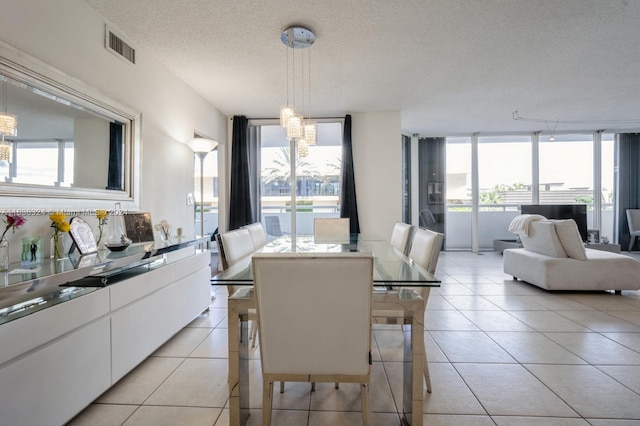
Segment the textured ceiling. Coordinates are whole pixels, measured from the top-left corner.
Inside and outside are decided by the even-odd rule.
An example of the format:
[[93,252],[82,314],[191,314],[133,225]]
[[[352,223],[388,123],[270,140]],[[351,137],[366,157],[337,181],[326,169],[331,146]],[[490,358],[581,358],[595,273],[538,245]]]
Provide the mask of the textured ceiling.
[[[282,30],[291,24],[301,24],[312,29],[319,39],[311,49],[311,107],[314,117],[335,116],[364,111],[400,111],[403,133],[436,136],[485,132],[512,132],[546,130],[640,129],[640,0],[333,0],[311,1],[254,0],[248,1],[202,0],[85,0],[145,53],[153,55],[226,115],[243,114],[251,118],[276,117],[286,98],[286,49],[279,40]],[[548,120],[548,123],[511,119],[515,109],[521,117]],[[617,120],[636,120],[628,124]]]

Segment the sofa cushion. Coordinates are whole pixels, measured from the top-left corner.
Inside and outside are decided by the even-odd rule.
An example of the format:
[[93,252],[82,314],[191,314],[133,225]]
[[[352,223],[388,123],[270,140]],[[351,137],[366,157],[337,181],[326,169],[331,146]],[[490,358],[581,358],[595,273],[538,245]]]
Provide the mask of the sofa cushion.
[[547,221],[534,221],[529,224],[529,232],[528,236],[520,235],[523,246],[525,250],[557,258],[568,258],[567,254],[559,240],[556,230],[555,225],[553,221],[545,220]]
[[585,248],[575,221],[571,218],[566,220],[554,220],[555,229],[561,244],[568,256],[575,259],[586,261],[587,259]]

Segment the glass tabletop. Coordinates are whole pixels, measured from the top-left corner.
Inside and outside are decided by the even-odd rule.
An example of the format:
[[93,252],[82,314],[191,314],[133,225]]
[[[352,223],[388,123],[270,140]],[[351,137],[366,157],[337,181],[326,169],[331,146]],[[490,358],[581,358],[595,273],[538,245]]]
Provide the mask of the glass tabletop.
[[[371,252],[374,259],[374,285],[401,285],[419,287],[439,287],[440,280],[397,250],[387,241],[377,236],[369,234],[352,234],[348,240],[333,243],[321,242],[316,242],[313,236],[306,235],[293,237],[289,235],[283,236],[269,243],[258,251],[272,253],[329,253],[352,252]],[[223,284],[236,284],[251,285],[253,281],[251,262],[252,257],[248,256],[212,278],[212,282]]]

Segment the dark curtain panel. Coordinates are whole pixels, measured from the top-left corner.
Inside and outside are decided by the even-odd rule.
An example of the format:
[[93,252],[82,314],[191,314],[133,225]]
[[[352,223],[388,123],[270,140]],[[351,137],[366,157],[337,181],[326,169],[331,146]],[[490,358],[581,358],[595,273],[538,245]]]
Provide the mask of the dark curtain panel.
[[123,190],[123,124],[115,122],[111,122],[110,125],[110,140],[108,166],[108,179],[106,189],[111,190]]
[[618,143],[617,145],[618,151],[616,156],[618,175],[616,181],[617,186],[616,190],[617,198],[615,215],[618,226],[618,242],[624,250],[628,248],[630,240],[630,236],[626,214],[626,209],[633,209],[640,208],[640,134],[634,133],[630,134],[617,134]]
[[437,232],[444,233],[445,227],[445,211],[446,205],[445,182],[446,172],[445,168],[446,160],[446,139],[442,137],[437,138],[419,138],[418,143],[419,167],[419,226]]
[[411,137],[402,134],[402,192],[403,196],[402,207],[402,220],[406,223],[412,223],[411,216]]
[[340,203],[341,208],[340,215],[341,218],[350,218],[350,233],[355,234],[360,233],[357,205],[352,148],[351,123],[351,116],[346,114],[343,132],[342,159],[342,173],[341,180]]
[[232,144],[232,154],[230,176],[230,207],[229,230],[234,230],[251,223],[257,222],[257,215],[253,208],[254,188],[252,184],[252,176],[254,175],[256,168],[252,168],[252,152],[249,135],[248,120],[245,116],[234,116],[233,121]]

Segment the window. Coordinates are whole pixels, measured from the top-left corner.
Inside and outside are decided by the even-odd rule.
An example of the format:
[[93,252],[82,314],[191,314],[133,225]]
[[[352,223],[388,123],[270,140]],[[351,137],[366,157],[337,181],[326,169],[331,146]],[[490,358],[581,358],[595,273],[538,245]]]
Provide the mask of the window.
[[[473,249],[475,235],[478,250],[492,250],[494,239],[514,239],[515,235],[508,232],[509,223],[519,212],[518,207],[523,204],[587,204],[587,227],[600,230],[600,235],[609,237],[609,241],[614,242],[615,217],[614,157],[615,135],[611,134],[588,134],[556,134],[553,141],[549,135],[514,135],[458,137],[446,137],[446,214],[445,219],[446,249]],[[473,191],[477,186],[478,212],[472,211]],[[599,149],[599,163],[595,165],[594,148]],[[473,164],[473,150],[477,146],[477,164]],[[538,168],[534,169],[534,155],[538,158]],[[534,181],[538,184],[536,198],[533,185]],[[473,176],[477,171],[477,182],[472,182]],[[477,214],[477,226],[472,226]],[[531,143],[538,137],[539,144]],[[595,182],[596,175],[600,181]]]
[[539,153],[540,168],[539,173],[539,204],[587,204],[588,220],[588,228],[593,228],[593,205],[594,193],[593,189],[594,177],[593,172],[594,168],[593,155],[593,135],[567,134],[569,135],[556,135],[555,140],[551,141],[549,136],[540,136]]
[[71,187],[74,182],[74,145],[72,141],[52,141],[29,142],[25,141],[14,142],[14,147],[11,162],[0,164],[0,178],[7,182],[41,185],[51,185],[61,187]]
[[195,172],[194,175],[194,196],[196,204],[196,228],[199,233],[200,207],[200,201],[203,200],[204,210],[204,230],[205,234],[212,234],[218,227],[218,219],[219,215],[218,210],[218,151],[214,150],[205,157],[203,165],[203,189],[204,197],[201,199],[200,188],[200,160],[198,156],[194,156],[195,160],[194,167]]
[[264,224],[268,234],[274,237],[281,233],[291,233],[293,221],[291,204],[292,200],[291,175],[295,176],[294,198],[296,207],[295,228],[297,234],[313,234],[313,220],[317,217],[340,217],[339,198],[342,155],[342,124],[335,122],[322,122],[318,124],[317,144],[310,147],[308,156],[295,158],[292,165],[290,143],[286,138],[284,130],[278,125],[260,125],[257,133],[260,145],[260,220]]
[[503,137],[480,137],[478,141],[479,197],[480,211],[495,211],[514,210],[514,207],[524,204],[531,204],[532,163],[531,158],[531,136],[505,136]]
[[532,193],[531,189],[532,173],[531,136],[502,136],[478,137],[478,178],[479,182],[478,243],[480,249],[492,249],[494,239],[508,239],[513,238],[506,233],[512,220],[520,214],[519,205],[532,203]]
[[615,199],[614,192],[614,158],[615,134],[602,134],[601,145],[601,188],[602,194],[601,217],[601,225],[600,236],[608,238],[610,242],[614,242],[614,203]]
[[446,204],[445,225],[446,249],[470,249],[472,243],[471,238],[472,234],[471,225],[472,221],[471,212],[471,195],[472,191],[471,182],[471,138],[446,138],[446,188],[445,192]]

